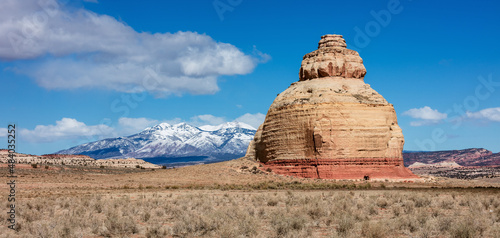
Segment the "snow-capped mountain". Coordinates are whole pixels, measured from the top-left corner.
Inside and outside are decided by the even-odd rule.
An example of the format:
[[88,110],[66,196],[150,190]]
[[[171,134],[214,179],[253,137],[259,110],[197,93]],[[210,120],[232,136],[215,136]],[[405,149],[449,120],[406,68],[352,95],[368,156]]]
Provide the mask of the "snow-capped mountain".
[[252,126],[239,122],[229,122],[216,126],[209,126],[211,125],[196,127],[185,123],[181,123],[173,125],[166,123],[162,123],[152,127],[148,127],[139,133],[125,137],[110,138],[88,143],[57,152],[59,154],[80,154],[87,155],[95,159],[132,157],[137,158],[163,158],[196,157],[207,157],[213,159],[230,159],[243,156],[256,131]]

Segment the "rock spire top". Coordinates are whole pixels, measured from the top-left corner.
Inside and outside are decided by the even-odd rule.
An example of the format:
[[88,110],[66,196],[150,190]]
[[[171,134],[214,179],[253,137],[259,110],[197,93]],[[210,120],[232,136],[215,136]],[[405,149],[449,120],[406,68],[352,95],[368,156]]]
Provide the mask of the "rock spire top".
[[322,48],[331,47],[339,47],[346,48],[346,43],[342,35],[330,34],[325,35],[321,36],[321,39],[318,44],[318,49]]
[[363,80],[366,73],[366,70],[363,64],[363,61],[357,52],[346,48],[346,43],[342,36],[343,35],[328,34],[322,36],[318,44],[318,49],[308,54],[304,55],[299,74],[299,81],[333,77],[349,79],[356,79]]

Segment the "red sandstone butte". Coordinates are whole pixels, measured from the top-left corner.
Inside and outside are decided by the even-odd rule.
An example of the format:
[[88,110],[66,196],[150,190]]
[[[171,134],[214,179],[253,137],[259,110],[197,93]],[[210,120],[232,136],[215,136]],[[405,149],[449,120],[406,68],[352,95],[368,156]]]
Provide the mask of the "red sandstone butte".
[[357,52],[346,48],[345,40],[339,35],[324,35],[319,43],[318,49],[304,56],[299,74],[299,80],[277,96],[267,113],[265,121],[259,128],[245,155],[262,163],[264,169],[270,168],[275,173],[307,178],[334,179],[399,179],[403,180],[419,178],[404,166],[402,152],[404,141],[402,131],[398,125],[394,107],[363,81],[366,71],[363,61]]

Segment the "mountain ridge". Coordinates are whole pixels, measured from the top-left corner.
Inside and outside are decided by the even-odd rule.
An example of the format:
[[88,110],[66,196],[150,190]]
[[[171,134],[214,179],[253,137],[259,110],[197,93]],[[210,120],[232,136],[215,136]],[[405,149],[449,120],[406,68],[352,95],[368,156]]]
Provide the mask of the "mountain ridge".
[[419,152],[403,152],[404,164],[407,167],[415,163],[434,164],[445,162],[455,162],[462,166],[495,166],[500,165],[500,153],[494,153],[490,151],[483,148],[468,148],[470,149],[454,150],[439,151]]
[[114,158],[124,158],[131,157],[135,158],[182,157],[189,157],[204,156],[214,158],[220,157],[229,158],[233,157],[235,158],[243,156],[256,131],[252,126],[239,122],[229,122],[216,126],[209,125],[196,127],[186,123],[180,123],[172,125],[168,123],[161,123],[152,127],[148,127],[140,132],[132,135],[113,138],[107,138],[102,140],[86,143],[56,152],[56,154],[81,154],[89,156],[95,159]]

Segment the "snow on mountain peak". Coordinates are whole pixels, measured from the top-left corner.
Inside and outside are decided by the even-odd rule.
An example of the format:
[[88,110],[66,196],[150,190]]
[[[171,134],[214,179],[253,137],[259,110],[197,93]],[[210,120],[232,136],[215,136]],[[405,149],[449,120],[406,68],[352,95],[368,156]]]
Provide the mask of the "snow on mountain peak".
[[234,128],[240,128],[252,130],[256,130],[256,129],[249,125],[241,122],[232,121],[234,122],[229,122],[215,126],[211,125],[207,125],[198,127],[200,129],[206,131],[216,131],[221,129]]
[[188,124],[189,123],[181,122],[183,123],[179,123],[172,126],[172,127],[177,128],[188,128],[192,129],[190,128],[195,128],[195,127]]
[[249,125],[239,122],[230,122],[215,126],[207,125],[205,126],[195,127],[184,122],[173,125],[167,123],[163,123],[147,128],[141,132],[130,136],[115,138],[110,138],[98,141],[88,143],[57,152],[57,153],[74,154],[85,154],[97,159],[108,158],[112,157],[116,158],[127,157],[143,158],[160,157],[199,156],[224,156],[233,155],[236,157],[244,154],[256,130]]
[[173,126],[168,123],[159,123],[161,124],[157,124],[157,125],[145,128],[142,132],[148,132],[152,130],[154,131],[161,130],[165,130],[172,127]]

